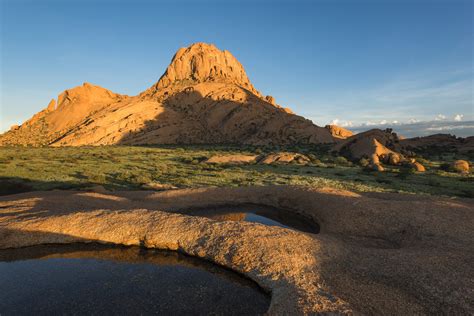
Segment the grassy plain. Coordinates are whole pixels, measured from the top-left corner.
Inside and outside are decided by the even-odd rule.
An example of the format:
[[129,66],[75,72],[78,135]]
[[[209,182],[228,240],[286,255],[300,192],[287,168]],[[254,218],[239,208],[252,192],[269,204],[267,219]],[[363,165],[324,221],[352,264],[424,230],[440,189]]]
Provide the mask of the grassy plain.
[[325,186],[362,192],[404,192],[422,194],[474,197],[474,176],[443,171],[440,167],[444,161],[422,160],[428,172],[418,173],[398,168],[389,168],[384,172],[370,171],[341,157],[332,156],[325,147],[289,148],[284,149],[311,155],[312,163],[305,165],[292,164],[284,165],[277,164],[215,165],[204,163],[206,159],[214,155],[241,154],[260,154],[283,149],[279,148],[265,149],[249,147],[243,148],[228,146],[163,146],[155,147],[123,146],[105,146],[101,147],[74,147],[52,148],[5,147],[0,149],[0,194],[9,194],[23,191],[61,189],[87,189],[93,186],[100,185],[110,190],[131,190],[142,189],[151,183],[175,186],[179,188],[191,188],[207,186],[239,186],[281,184],[288,184],[321,187]]

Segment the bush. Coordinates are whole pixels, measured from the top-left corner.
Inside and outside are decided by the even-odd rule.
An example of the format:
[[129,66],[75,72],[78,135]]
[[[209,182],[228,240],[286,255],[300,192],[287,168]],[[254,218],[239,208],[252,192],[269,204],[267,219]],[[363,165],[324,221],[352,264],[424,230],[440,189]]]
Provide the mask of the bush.
[[259,148],[258,147],[255,151],[255,154],[260,155],[264,152]]
[[370,162],[368,159],[364,158],[362,158],[361,160],[360,158],[359,164],[360,166],[365,168],[365,167],[369,166]]
[[447,172],[452,171],[451,168],[450,164],[448,163],[442,163],[439,168],[440,170],[447,171]]
[[334,159],[334,163],[337,165],[341,165],[345,166],[349,165],[349,162],[345,157],[339,156]]
[[402,179],[406,179],[408,176],[416,173],[416,169],[412,167],[408,166],[404,166],[400,168],[400,173],[399,171],[398,177]]

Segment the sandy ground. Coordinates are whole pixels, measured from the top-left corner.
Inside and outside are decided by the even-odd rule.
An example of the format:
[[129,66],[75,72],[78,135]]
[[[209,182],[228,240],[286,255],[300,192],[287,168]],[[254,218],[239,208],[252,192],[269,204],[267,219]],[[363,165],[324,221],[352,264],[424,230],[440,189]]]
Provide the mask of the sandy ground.
[[[313,189],[284,186],[269,187],[210,188],[186,190],[123,192],[86,192],[62,191],[36,192],[0,197],[0,248],[10,248],[49,243],[94,242],[111,243],[177,250],[184,253],[206,259],[246,275],[273,294],[268,314],[309,314],[330,312],[364,314],[474,314],[474,278],[474,200],[441,198],[395,194],[360,194],[329,189]],[[319,235],[307,234],[284,228],[245,222],[220,222],[200,217],[176,214],[171,211],[180,209],[243,203],[253,203],[281,208],[303,215],[319,223],[321,230]]]

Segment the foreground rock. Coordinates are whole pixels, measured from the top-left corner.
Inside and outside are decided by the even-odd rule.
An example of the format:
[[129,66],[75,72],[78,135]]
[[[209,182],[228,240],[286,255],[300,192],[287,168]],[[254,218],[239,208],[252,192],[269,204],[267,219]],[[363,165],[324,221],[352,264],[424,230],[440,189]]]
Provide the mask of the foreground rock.
[[[474,260],[474,201],[467,199],[448,199],[396,194],[362,194],[324,189],[320,190],[282,186],[278,187],[215,188],[186,190],[176,190],[153,193],[148,191],[104,193],[59,191],[30,193],[0,197],[0,248],[21,247],[45,243],[102,242],[176,250],[223,265],[246,275],[271,292],[272,298],[269,314],[359,313],[366,314],[474,314],[474,304],[472,300],[474,269],[471,264]],[[179,215],[171,212],[188,208],[241,203],[255,203],[281,208],[300,214],[319,222],[321,230],[319,235],[306,234],[293,230],[245,222],[220,222],[194,216]]]

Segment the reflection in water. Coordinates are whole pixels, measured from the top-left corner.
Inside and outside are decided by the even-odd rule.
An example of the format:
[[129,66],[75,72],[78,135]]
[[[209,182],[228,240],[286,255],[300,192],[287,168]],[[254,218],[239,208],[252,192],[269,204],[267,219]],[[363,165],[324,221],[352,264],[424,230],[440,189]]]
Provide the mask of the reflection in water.
[[254,222],[272,226],[277,226],[296,229],[297,230],[314,234],[319,233],[319,225],[315,223],[311,220],[295,213],[267,206],[248,204],[243,204],[241,205],[235,205],[215,206],[199,208],[195,208],[179,211],[179,213],[190,215],[207,217],[215,220],[224,221],[243,221]]
[[269,297],[253,282],[233,272],[205,261],[171,252],[141,249],[137,247],[115,247],[92,244],[76,244],[72,245],[50,245],[8,250],[0,250],[0,315],[39,314],[162,314],[171,315],[254,315],[263,314],[269,306]]

